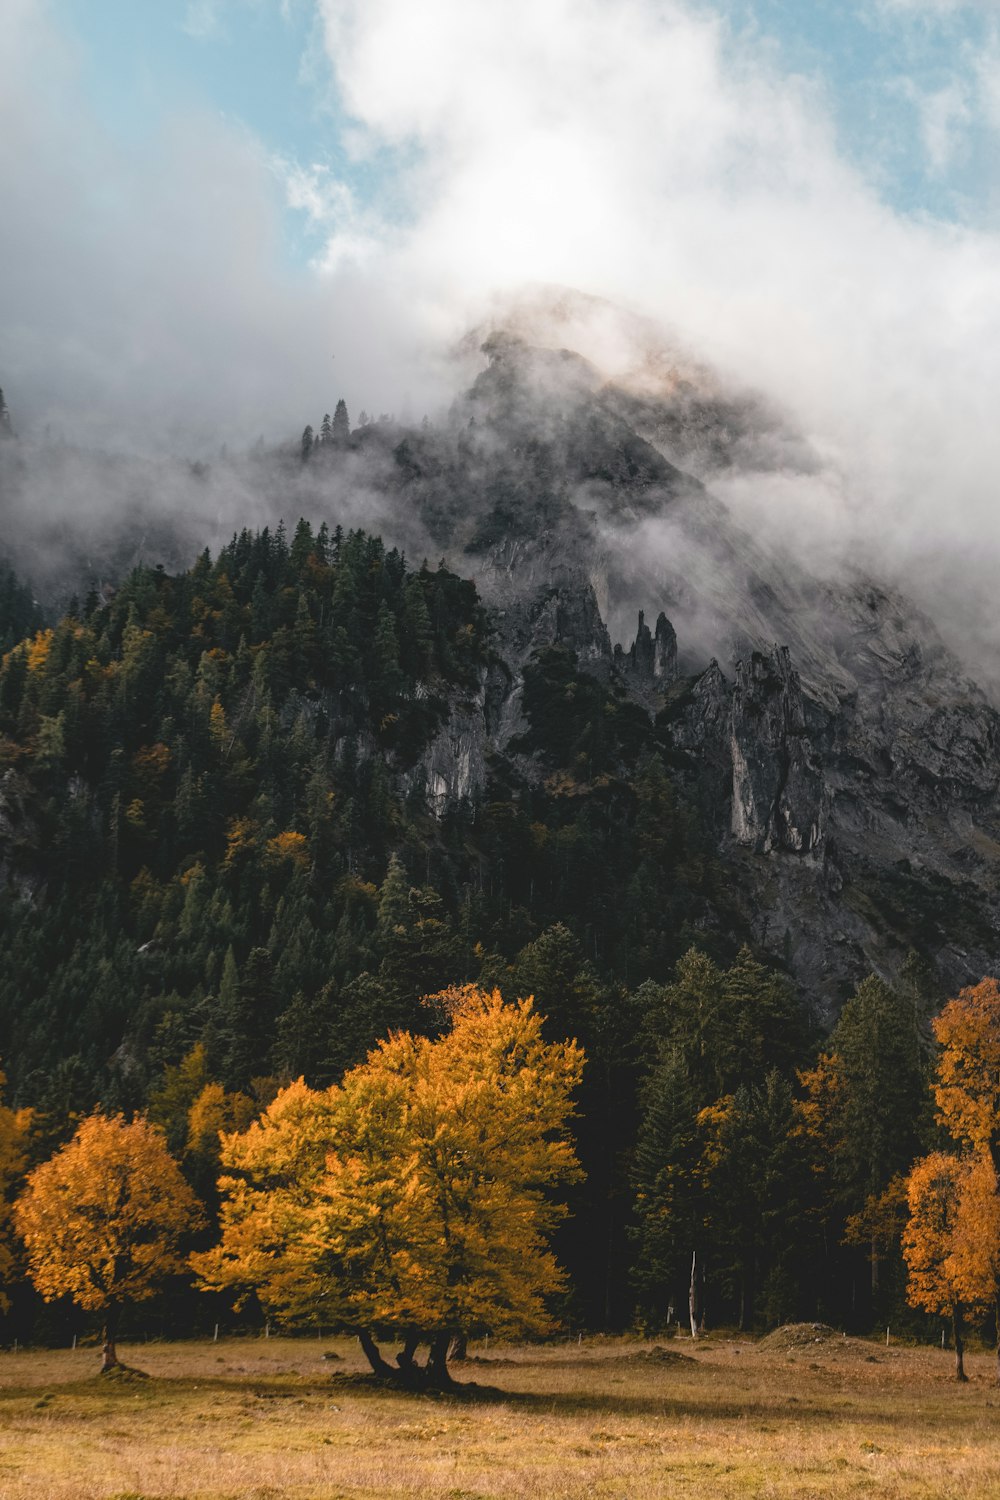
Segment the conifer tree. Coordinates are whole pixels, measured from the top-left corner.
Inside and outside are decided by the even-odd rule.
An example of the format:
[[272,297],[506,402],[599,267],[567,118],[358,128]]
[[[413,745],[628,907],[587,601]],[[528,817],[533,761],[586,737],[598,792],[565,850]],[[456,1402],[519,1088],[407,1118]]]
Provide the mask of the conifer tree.
[[13,1228],[12,1200],[21,1183],[27,1160],[27,1150],[32,1117],[29,1110],[14,1111],[2,1103],[2,1090],[6,1079],[0,1070],[0,1311],[6,1310],[9,1305],[7,1290],[12,1281],[16,1263]]
[[[843,1238],[846,1219],[853,1223],[847,1242],[852,1243],[863,1222],[866,1203],[874,1205],[896,1176],[907,1171],[919,1149],[924,1122],[927,1081],[919,1030],[915,1018],[912,997],[902,995],[875,976],[865,979],[845,1006],[816,1067],[802,1074],[805,1095],[803,1120],[817,1152],[817,1176],[827,1184],[828,1238],[835,1242]],[[883,1252],[876,1233],[868,1243],[871,1294],[877,1310]]]
[[331,435],[333,443],[337,446],[343,447],[348,443],[350,436],[350,426],[347,408],[345,402],[342,398],[337,401],[331,427]]

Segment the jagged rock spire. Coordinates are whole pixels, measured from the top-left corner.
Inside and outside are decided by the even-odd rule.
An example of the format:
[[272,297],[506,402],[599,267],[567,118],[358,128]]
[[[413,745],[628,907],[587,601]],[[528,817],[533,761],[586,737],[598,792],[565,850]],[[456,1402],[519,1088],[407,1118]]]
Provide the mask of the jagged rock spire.
[[639,611],[636,638],[627,654],[616,646],[616,666],[642,689],[662,691],[677,678],[677,638],[671,623],[661,611],[658,616],[653,634],[646,625],[644,611]]

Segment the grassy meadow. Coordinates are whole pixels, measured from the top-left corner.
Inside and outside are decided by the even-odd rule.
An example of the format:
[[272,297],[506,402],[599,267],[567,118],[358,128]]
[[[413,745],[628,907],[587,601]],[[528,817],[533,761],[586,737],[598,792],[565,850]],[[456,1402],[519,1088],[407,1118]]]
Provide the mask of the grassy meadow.
[[992,1353],[970,1355],[968,1386],[954,1383],[951,1353],[781,1332],[759,1342],[713,1334],[695,1347],[681,1338],[661,1346],[607,1338],[560,1346],[477,1349],[456,1375],[479,1390],[453,1396],[414,1395],[382,1390],[363,1375],[363,1360],[348,1340],[285,1339],[150,1344],[121,1348],[122,1358],[147,1372],[149,1379],[101,1380],[96,1348],[0,1353],[0,1500],[229,1500],[352,1500],[356,1497],[554,1497],[721,1500],[725,1497],[960,1497],[1000,1495],[1000,1396]]

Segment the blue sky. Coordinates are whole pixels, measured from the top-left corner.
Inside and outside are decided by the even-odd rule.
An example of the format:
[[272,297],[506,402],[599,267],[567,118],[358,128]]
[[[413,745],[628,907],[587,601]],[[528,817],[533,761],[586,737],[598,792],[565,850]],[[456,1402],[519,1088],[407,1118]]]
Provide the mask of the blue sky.
[[[991,213],[995,204],[984,202],[984,167],[992,142],[970,96],[970,75],[994,34],[998,8],[986,3],[888,5],[869,0],[732,0],[726,9],[736,27],[749,38],[772,38],[785,68],[822,79],[843,151],[874,179],[888,202],[905,211],[958,219]],[[945,118],[947,161],[936,160],[927,145],[928,116],[935,99]]]
[[[265,149],[291,161],[329,164],[340,176],[353,177],[364,190],[366,173],[354,172],[339,145],[343,123],[313,11],[307,4],[245,3],[192,4],[187,0],[55,0],[53,10],[77,46],[83,86],[98,121],[131,148],[153,137],[174,116],[207,110],[251,130]],[[286,247],[294,260],[302,259],[317,247],[309,225],[302,214],[290,214],[286,227]]]
[[[988,3],[908,0],[697,0],[702,11],[725,19],[732,56],[748,50],[818,91],[845,158],[866,176],[886,203],[902,212],[958,222],[989,222],[997,210],[996,131],[985,128],[975,67],[996,32],[997,9]],[[359,164],[344,148],[345,116],[317,16],[310,0],[79,0],[53,0],[53,11],[77,46],[85,88],[97,118],[132,146],[153,135],[167,118],[193,109],[208,110],[253,132],[264,149],[301,166],[321,165],[350,185],[362,202],[391,195],[398,159],[392,152]],[[286,225],[286,246],[293,261],[307,260],[317,249],[317,225],[290,208]]]
[[822,457],[816,475],[733,476],[724,496],[755,529],[766,522],[826,553],[846,533],[935,570],[944,547],[993,594],[1000,553],[995,487],[1000,458],[1000,0],[5,0],[0,73],[0,381],[22,434],[56,433],[82,443],[207,454],[265,437],[288,440],[344,397],[351,411],[434,411],[470,378],[481,330],[502,320],[541,342],[575,347],[612,378],[643,383],[692,358],[772,400]]
[[[210,446],[221,422],[234,437],[299,430],[344,395],[353,409],[390,410],[413,392],[447,399],[446,350],[528,288],[570,287],[650,320],[683,346],[767,392],[833,448],[867,452],[874,483],[905,494],[936,463],[947,486],[993,418],[980,405],[1000,381],[1000,0],[457,0],[7,0],[0,80],[6,120],[0,143],[0,379],[25,423],[146,442],[190,431],[192,446]],[[906,476],[879,476],[888,443],[909,457]],[[619,364],[632,356],[614,337],[584,351]],[[947,442],[940,437],[942,383],[954,405]]]

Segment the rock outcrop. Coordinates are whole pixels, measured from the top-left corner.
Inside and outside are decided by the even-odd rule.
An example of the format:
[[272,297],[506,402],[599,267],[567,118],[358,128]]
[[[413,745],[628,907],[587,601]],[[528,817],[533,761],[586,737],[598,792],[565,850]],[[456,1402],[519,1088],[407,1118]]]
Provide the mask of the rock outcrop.
[[753,652],[747,662],[738,662],[731,711],[731,751],[733,771],[731,830],[736,842],[761,854],[776,850],[805,855],[817,849],[822,837],[823,784],[820,769],[814,757],[801,686],[792,666],[787,648],[777,646],[769,653]]
[[[580,668],[617,684],[668,729],[682,777],[709,815],[728,888],[761,946],[787,965],[822,1010],[832,1014],[858,978],[872,969],[892,977],[913,945],[936,963],[945,986],[972,982],[995,967],[1000,946],[1000,715],[942,643],[933,623],[899,593],[860,575],[822,581],[767,553],[701,484],[669,463],[627,423],[630,403],[603,389],[595,373],[575,356],[531,352],[515,342],[490,349],[490,364],[459,415],[472,513],[455,511],[449,535],[453,558],[474,573],[493,614],[496,660],[483,685],[480,730],[465,712],[442,731],[424,764],[431,803],[439,811],[460,788],[487,785],[486,753],[500,756],[524,728],[521,700],[524,667],[538,648],[559,643],[573,650]],[[642,608],[632,644],[612,646],[607,621],[624,632],[629,603]],[[441,519],[441,480],[424,473],[417,499]],[[646,403],[643,432],[659,431]],[[467,411],[474,412],[474,437],[466,436]],[[669,412],[660,428],[677,429]]]

